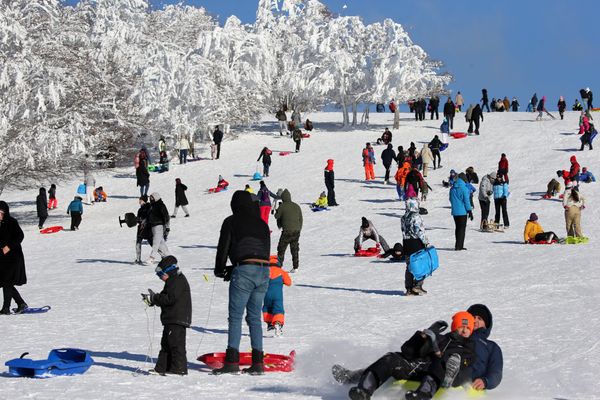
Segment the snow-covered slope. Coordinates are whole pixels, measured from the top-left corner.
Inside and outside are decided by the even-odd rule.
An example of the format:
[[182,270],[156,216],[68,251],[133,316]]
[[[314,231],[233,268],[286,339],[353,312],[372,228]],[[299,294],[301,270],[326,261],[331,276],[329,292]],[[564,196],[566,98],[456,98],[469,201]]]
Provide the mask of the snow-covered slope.
[[[576,113],[567,113],[565,120],[534,122],[535,114],[519,113],[486,114],[480,136],[452,141],[442,156],[443,169],[431,172],[427,180],[433,189],[425,205],[430,213],[424,217],[429,241],[438,248],[442,267],[424,284],[429,293],[422,297],[404,297],[404,264],[350,257],[362,215],[370,218],[390,244],[402,240],[399,222],[404,206],[397,199],[394,185],[382,185],[383,166],[377,165],[378,182],[365,184],[360,153],[366,141],[374,141],[392,121],[392,114],[371,114],[371,127],[348,132],[338,130],[339,112],[308,115],[318,128],[303,142],[301,152],[280,158],[277,151],[294,149],[291,139],[279,136],[272,121],[223,144],[221,160],[203,160],[173,167],[168,173],[151,175],[151,192],[158,190],[171,210],[174,203],[174,181],[177,176],[188,186],[191,217],[173,219],[168,244],[191,284],[193,303],[193,328],[188,331],[187,351],[191,374],[182,378],[140,375],[135,371],[154,367],[146,358],[158,354],[161,329],[158,310],[145,310],[139,293],[163,287],[150,266],[133,266],[135,229],[119,228],[117,217],[137,210],[137,195],[133,168],[96,174],[97,181],[111,196],[106,204],[86,206],[80,231],[45,235],[37,233],[34,200],[38,190],[2,193],[26,233],[24,245],[29,283],[20,290],[30,306],[52,305],[49,314],[0,317],[2,362],[29,351],[34,358],[44,358],[50,349],[64,346],[90,349],[97,364],[85,375],[41,380],[3,378],[0,398],[141,399],[167,398],[244,399],[346,398],[348,388],[334,383],[328,371],[333,363],[362,368],[387,351],[395,350],[416,330],[478,302],[487,304],[495,316],[492,337],[503,349],[505,365],[503,383],[486,397],[492,399],[598,398],[598,375],[600,276],[596,263],[600,253],[595,244],[600,232],[596,199],[600,198],[598,184],[583,184],[581,191],[588,201],[582,217],[583,232],[592,239],[588,245],[527,246],[521,243],[523,225],[531,212],[537,212],[543,227],[565,237],[563,210],[559,201],[539,199],[557,169],[568,169],[570,156],[579,145]],[[212,377],[195,356],[225,349],[227,340],[227,283],[213,280],[212,271],[220,224],[230,212],[229,203],[233,190],[213,195],[204,194],[221,173],[234,189],[242,189],[256,169],[255,161],[263,145],[275,150],[270,176],[266,181],[270,189],[289,188],[295,201],[302,204],[305,220],[300,246],[301,267],[291,288],[285,288],[286,324],[283,338],[265,338],[265,352],[281,353],[298,352],[296,371],[259,377],[235,376]],[[465,245],[469,251],[454,252],[454,227],[449,208],[447,190],[440,186],[451,168],[462,170],[472,165],[481,176],[495,169],[501,152],[505,152],[510,160],[511,195],[507,203],[512,227],[504,233],[482,233],[478,231],[479,208],[475,209],[475,222],[469,222]],[[440,121],[416,122],[408,115],[402,115],[401,130],[394,132],[394,146],[416,143],[418,148],[438,133]],[[342,205],[324,213],[312,213],[304,203],[313,202],[324,188],[322,171],[328,158],[335,159],[337,201]],[[69,224],[65,210],[81,177],[74,177],[72,182],[58,184],[59,208],[52,212],[46,225]],[[598,173],[593,151],[576,152],[581,164]],[[400,398],[399,388],[387,386],[375,398]],[[279,237],[275,222],[271,220],[273,254]],[[457,115],[455,130],[466,130],[462,115]],[[250,350],[249,337],[243,336],[241,351]],[[288,251],[285,264],[288,269],[291,259]]]

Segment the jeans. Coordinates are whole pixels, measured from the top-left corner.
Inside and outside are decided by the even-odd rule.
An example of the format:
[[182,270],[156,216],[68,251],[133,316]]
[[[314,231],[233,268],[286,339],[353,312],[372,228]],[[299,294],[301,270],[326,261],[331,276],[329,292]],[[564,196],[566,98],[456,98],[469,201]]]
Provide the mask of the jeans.
[[269,285],[269,280],[270,270],[267,266],[247,265],[239,265],[233,269],[232,276],[229,288],[228,323],[228,347],[233,348],[239,351],[242,331],[242,319],[245,308],[247,312],[246,319],[250,331],[251,345],[253,350],[263,351],[262,323],[262,307],[264,298]]
[[145,184],[147,185],[140,185],[140,196],[147,196],[148,194],[149,188],[149,184]]
[[483,111],[485,107],[486,110],[487,108],[487,112],[490,112],[490,110],[489,106],[488,101],[484,101],[482,104],[481,110]]
[[402,186],[398,185],[396,187],[399,199],[399,200],[403,201],[405,200],[405,196],[404,191]]
[[181,164],[185,164],[187,163],[187,159],[188,149],[180,149],[179,154],[179,163]]
[[264,176],[268,177],[269,175],[270,163],[263,163],[263,176]]

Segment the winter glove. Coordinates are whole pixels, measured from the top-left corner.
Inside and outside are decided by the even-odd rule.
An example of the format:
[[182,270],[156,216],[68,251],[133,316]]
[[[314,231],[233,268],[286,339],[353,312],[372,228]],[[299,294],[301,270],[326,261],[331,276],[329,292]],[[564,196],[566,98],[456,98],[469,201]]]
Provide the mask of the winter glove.
[[431,330],[430,329],[426,329],[422,332],[426,335],[426,337],[430,342],[432,349],[432,350],[438,357],[442,355],[439,348],[437,342],[436,334]]
[[152,306],[153,305],[150,298],[150,295],[145,293],[141,293],[142,299],[144,303],[148,306]]
[[470,219],[472,222],[474,218],[473,215],[472,211],[469,211],[468,214],[469,219]]
[[429,330],[436,333],[441,334],[448,328],[448,323],[442,320],[439,320],[432,324],[428,329]]

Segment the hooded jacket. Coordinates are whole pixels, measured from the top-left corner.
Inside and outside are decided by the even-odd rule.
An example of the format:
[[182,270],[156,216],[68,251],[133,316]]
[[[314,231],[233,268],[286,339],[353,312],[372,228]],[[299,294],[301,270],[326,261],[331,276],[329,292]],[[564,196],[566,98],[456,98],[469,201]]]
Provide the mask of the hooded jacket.
[[291,200],[291,194],[286,188],[281,194],[282,202],[275,213],[275,217],[277,221],[277,226],[285,232],[300,232],[303,225],[303,218],[301,210],[299,206]]
[[396,154],[393,148],[393,144],[388,144],[386,149],[382,151],[381,157],[383,165],[387,168],[389,168],[394,160],[395,162],[396,160]]
[[485,175],[481,180],[481,182],[479,188],[479,200],[485,202],[490,202],[490,198],[493,194],[493,190],[492,177],[489,176],[491,175]]
[[572,180],[578,180],[578,176],[580,171],[580,166],[576,158],[576,156],[571,156],[570,159],[571,165],[569,173],[569,179]]
[[489,326],[475,330],[471,336],[471,340],[474,342],[476,358],[472,368],[472,379],[482,379],[485,384],[485,389],[490,390],[496,388],[500,383],[502,379],[503,365],[503,357],[501,349],[495,342],[488,339],[492,329],[493,323],[489,309],[484,306],[490,317]]
[[427,144],[424,144],[423,147],[420,152],[423,164],[431,164],[433,161],[433,155],[430,148],[429,148]]
[[457,178],[454,182],[452,187],[449,192],[449,198],[451,205],[451,212],[452,216],[463,216],[468,214],[468,212],[472,209],[470,201],[470,192],[468,188],[466,183],[461,179]]
[[484,120],[483,117],[483,113],[481,108],[479,104],[475,105],[471,113],[471,116],[470,120],[475,121],[479,121],[480,118],[482,122]]
[[[215,262],[214,272],[216,276],[228,276],[236,265],[246,259],[256,259],[268,261],[270,256],[270,236],[269,227],[260,216],[258,203],[252,200],[250,193],[238,189],[234,194],[230,204],[232,211],[232,215],[226,218],[222,223]],[[228,257],[232,264],[231,268],[226,266]]]
[[423,219],[419,213],[419,206],[416,200],[412,199],[407,201],[405,214],[401,218],[401,228],[404,239],[420,239],[422,243],[426,246],[428,245],[428,240],[425,235],[425,231]]
[[190,287],[186,277],[177,269],[173,273],[169,273],[169,277],[166,281],[163,289],[160,293],[156,294],[152,297],[152,304],[161,307],[161,323],[164,325],[179,325],[187,328],[191,326],[192,306]]
[[21,245],[24,238],[24,234],[17,220],[10,215],[9,206],[6,202],[0,200],[0,210],[4,211],[4,216],[2,221],[0,221],[0,249],[9,246],[10,250],[6,255],[0,250],[0,286],[18,286],[26,284],[27,280],[25,268],[24,257]]
[[48,215],[48,202],[46,194],[46,190],[44,188],[40,188],[39,190],[39,194],[36,199],[36,205],[37,213],[38,217],[47,217]]
[[534,240],[536,235],[540,233],[544,233],[544,231],[541,225],[536,221],[527,220],[524,230],[524,240],[525,242],[529,242],[529,240]]
[[151,227],[160,225],[164,225],[167,230],[169,228],[170,218],[168,211],[159,194],[155,192],[150,195],[154,200],[154,202],[151,201],[151,209],[148,221]]
[[187,186],[179,181],[176,183],[175,192],[175,205],[176,207],[181,206],[187,206],[188,204],[188,200],[185,191],[187,190]]

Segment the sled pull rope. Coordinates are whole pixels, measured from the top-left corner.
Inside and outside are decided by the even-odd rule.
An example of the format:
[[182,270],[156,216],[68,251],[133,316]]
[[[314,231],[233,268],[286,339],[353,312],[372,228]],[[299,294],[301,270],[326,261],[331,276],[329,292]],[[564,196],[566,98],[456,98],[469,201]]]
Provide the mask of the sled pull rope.
[[[148,305],[144,309],[146,317],[146,325],[149,344],[147,349],[147,353],[143,363],[149,362],[154,363],[153,356],[152,358],[153,350],[153,334],[155,329],[156,311],[155,307],[153,310],[152,327],[150,327],[150,319],[148,313]],[[138,367],[133,373],[134,377],[138,375],[142,372],[141,367]]]
[[215,290],[216,282],[217,277],[214,277],[213,280],[211,295],[209,302],[209,306],[206,321],[204,325],[205,329],[202,333],[199,344],[198,345],[196,351],[196,358],[198,358],[199,354],[199,350],[205,336],[208,325],[210,318],[213,303]]

